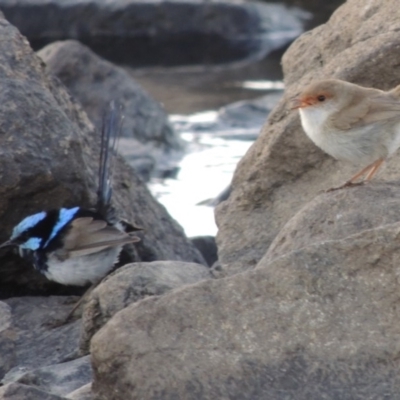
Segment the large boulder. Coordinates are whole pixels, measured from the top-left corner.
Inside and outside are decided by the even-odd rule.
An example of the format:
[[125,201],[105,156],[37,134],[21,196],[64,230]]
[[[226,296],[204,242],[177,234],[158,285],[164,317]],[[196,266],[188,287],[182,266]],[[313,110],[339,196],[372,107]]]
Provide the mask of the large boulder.
[[[95,202],[99,153],[99,134],[60,82],[45,71],[43,63],[32,51],[27,40],[0,15],[0,34],[3,39],[0,43],[0,82],[2,89],[0,93],[0,144],[2,156],[0,162],[0,218],[2,229],[0,240],[7,240],[14,226],[24,217],[45,209],[75,206],[92,206]],[[183,260],[204,263],[203,258],[186,237],[182,229],[168,214],[165,209],[151,195],[146,187],[120,157],[115,164],[113,202],[121,216],[143,228],[142,240],[137,247],[138,258],[144,261],[152,261],[158,259]],[[40,278],[36,280],[33,268],[8,252],[2,251],[0,271],[0,295],[4,291],[10,295],[20,287],[29,292],[41,291],[47,282]]]
[[[367,4],[362,0],[349,0],[333,14],[329,22],[303,35],[293,43],[283,57],[283,66],[285,78],[286,94],[269,117],[256,141],[239,163],[232,182],[232,190],[228,200],[220,204],[216,211],[216,218],[219,229],[217,240],[220,261],[225,268],[225,273],[230,274],[253,268],[263,256],[280,229],[297,211],[320,191],[342,183],[357,171],[357,167],[336,161],[324,153],[311,142],[301,129],[298,113],[289,109],[287,100],[297,94],[304,86],[312,81],[325,78],[339,78],[367,86],[388,89],[400,83],[399,55],[400,43],[400,9],[397,0],[380,1],[372,0]],[[376,179],[395,179],[400,177],[400,157],[395,155],[386,168]]]
[[[143,160],[140,165],[149,164],[148,160],[151,159],[153,168],[167,168],[169,159],[182,153],[183,147],[183,142],[173,130],[168,121],[168,116],[162,108],[125,70],[99,57],[87,47],[74,40],[68,40],[53,43],[40,50],[37,54],[45,62],[47,71],[59,78],[68,90],[81,105],[98,130],[102,127],[104,111],[111,100],[117,99],[119,104],[123,107],[124,119],[122,130],[122,135],[125,139],[123,149],[132,164],[137,165]],[[143,170],[143,166],[137,170]],[[125,150],[129,146],[129,151]]]
[[[247,400],[267,399],[272,400],[289,399],[304,400],[372,398],[397,398],[400,388],[398,353],[400,298],[398,288],[400,272],[400,222],[389,224],[379,226],[335,239],[310,240],[300,249],[287,252],[273,260],[263,259],[254,270],[227,278],[203,282],[134,304],[116,314],[93,338],[91,347],[94,376],[93,388],[96,400],[149,399],[161,399],[166,400],[179,398],[198,400],[225,398]],[[377,202],[383,197],[378,189],[374,195]],[[323,225],[325,221],[321,219],[315,223]],[[340,211],[345,215],[346,205]]]
[[89,351],[91,337],[119,311],[127,307],[131,304],[151,296],[159,296],[164,294],[171,290],[182,286],[196,283],[211,278],[210,269],[204,265],[192,263],[173,261],[155,261],[157,262],[128,264],[107,277],[99,286],[94,289],[89,298],[82,317],[82,326],[79,349],[81,354],[87,354]]

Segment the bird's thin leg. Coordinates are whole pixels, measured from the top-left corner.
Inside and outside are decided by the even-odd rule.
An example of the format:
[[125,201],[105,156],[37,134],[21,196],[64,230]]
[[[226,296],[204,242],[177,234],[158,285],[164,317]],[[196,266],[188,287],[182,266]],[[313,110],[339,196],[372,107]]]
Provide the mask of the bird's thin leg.
[[368,175],[373,168],[374,168],[376,161],[364,168],[344,183],[343,187],[350,186],[354,184],[357,179],[368,173]]
[[373,165],[371,169],[368,173],[365,179],[367,181],[371,180],[383,163],[385,161],[382,159],[378,159]]
[[[367,180],[371,179],[373,175],[374,175],[379,167],[383,162],[384,161],[380,159],[370,164],[364,168],[352,177],[342,185],[338,187],[328,189],[326,192],[329,192],[341,189],[347,187],[362,185],[364,183],[364,179],[360,182],[355,182],[356,180],[366,174],[367,174],[366,180]],[[369,175],[370,176],[370,178],[368,179]],[[372,172],[372,176],[371,175]]]

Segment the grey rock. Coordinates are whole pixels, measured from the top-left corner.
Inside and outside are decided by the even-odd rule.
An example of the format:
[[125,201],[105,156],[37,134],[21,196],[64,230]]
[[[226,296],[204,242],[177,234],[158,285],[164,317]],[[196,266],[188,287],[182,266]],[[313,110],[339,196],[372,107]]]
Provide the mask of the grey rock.
[[4,302],[0,302],[0,379],[2,379],[6,372],[7,372],[11,369],[15,362],[15,345],[16,335],[13,329],[11,314],[11,310],[9,306]]
[[[25,38],[0,15],[0,35],[4,40],[0,41],[0,80],[2,87],[0,94],[0,141],[2,152],[0,163],[0,220],[2,228],[1,241],[8,239],[13,227],[25,216],[47,209],[76,206],[91,207],[95,202],[95,198],[99,152],[99,133],[94,131],[93,126],[78,105],[72,102],[71,97],[59,81],[46,72],[40,59],[34,54]],[[182,260],[204,263],[203,258],[186,237],[181,227],[169,216],[164,207],[154,200],[145,185],[121,158],[115,164],[113,202],[121,217],[143,228],[142,240],[136,248],[137,258],[146,261],[161,259]],[[0,267],[0,293],[7,292],[10,296],[15,291],[43,293],[47,282],[35,272],[31,266],[25,263],[9,251],[2,253]]]
[[67,399],[76,400],[93,400],[93,396],[91,388],[91,383],[89,383],[74,391],[67,395]]
[[77,321],[66,325],[54,328],[52,325],[61,318],[66,317],[78,298],[74,297],[50,296],[52,297],[34,297],[12,298],[4,301],[11,309],[11,313],[16,336],[15,359],[15,367],[3,378],[3,383],[14,382],[27,372],[46,366],[60,363],[71,353],[77,351],[81,322]]
[[[183,142],[173,130],[163,109],[125,70],[99,57],[87,47],[74,40],[54,42],[40,50],[37,54],[46,64],[47,71],[59,78],[69,91],[80,103],[91,120],[99,130],[102,125],[104,111],[111,100],[116,99],[123,109],[124,117],[122,136],[128,138],[133,139],[130,148],[129,157],[135,161],[146,156],[151,157],[155,166],[159,169],[171,158],[182,156]],[[126,153],[126,145],[121,146]]]
[[208,268],[203,265],[191,263],[172,261],[158,261],[149,263],[141,263],[126,265],[107,277],[91,294],[85,307],[82,320],[83,324],[82,332],[80,340],[80,354],[88,354],[91,339],[98,330],[118,312],[131,304],[148,297],[162,295],[173,289],[212,278]]
[[365,186],[355,187],[349,190],[321,194],[307,204],[292,218],[286,223],[274,240],[263,258],[263,262],[270,261],[283,255],[300,249],[316,242],[323,242],[329,240],[336,240],[362,231],[376,228],[386,224],[400,222],[400,181],[382,182],[377,181]]
[[210,2],[201,0],[189,1],[149,2],[133,0],[116,0],[112,2],[101,0],[46,1],[38,0],[1,0],[0,7],[9,21],[19,28],[36,49],[57,40],[76,39],[89,46],[101,55],[120,63],[135,65],[179,65],[221,63],[248,58],[261,58],[269,52],[290,42],[302,32],[302,20],[304,12],[278,4],[219,1]]
[[[339,78],[362,85],[386,90],[399,84],[400,80],[398,49],[400,45],[400,38],[397,32],[400,28],[400,11],[397,0],[386,1],[371,0],[368,4],[361,0],[349,0],[333,14],[329,22],[303,35],[292,44],[283,57],[282,61],[286,91],[285,96],[269,116],[258,138],[239,163],[232,181],[232,191],[227,201],[221,203],[216,209],[216,219],[219,230],[217,236],[220,263],[225,266],[228,275],[254,268],[266,252],[276,236],[288,220],[321,191],[341,184],[356,172],[358,167],[334,160],[314,145],[303,132],[297,112],[291,111],[289,100],[310,82],[327,78]],[[395,180],[400,178],[400,158],[397,153],[387,164],[386,168],[376,179]]]
[[0,399],[3,400],[65,400],[65,397],[57,396],[26,385],[15,383],[11,383],[0,388]]
[[116,314],[92,339],[91,348],[94,376],[93,389],[96,400],[149,399],[176,399],[199,400],[210,399],[271,400],[370,399],[397,398],[400,388],[398,355],[399,347],[398,305],[400,298],[398,289],[400,257],[400,223],[396,222],[335,239],[310,242],[306,247],[284,254],[271,262],[265,259],[255,269],[223,279],[206,281],[133,304]]
[[90,384],[92,377],[92,373],[89,356],[86,356],[64,363],[42,367],[28,372],[21,376],[18,380],[19,383],[35,387],[46,392],[61,396],[66,396],[85,385]]
[[190,240],[201,253],[209,266],[211,266],[217,261],[218,257],[218,251],[215,240],[215,236],[197,236],[195,237],[191,237]]

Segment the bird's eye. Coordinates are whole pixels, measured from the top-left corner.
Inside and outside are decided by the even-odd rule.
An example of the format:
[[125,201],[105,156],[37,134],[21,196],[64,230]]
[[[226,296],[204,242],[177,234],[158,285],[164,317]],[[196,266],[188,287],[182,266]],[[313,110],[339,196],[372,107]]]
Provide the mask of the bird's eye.
[[319,95],[317,98],[318,101],[321,102],[325,101],[326,97],[323,95]]

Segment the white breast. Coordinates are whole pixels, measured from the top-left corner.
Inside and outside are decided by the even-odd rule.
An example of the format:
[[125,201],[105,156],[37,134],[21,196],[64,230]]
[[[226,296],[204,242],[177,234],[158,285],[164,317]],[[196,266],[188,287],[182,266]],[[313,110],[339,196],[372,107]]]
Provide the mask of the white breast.
[[52,254],[47,261],[48,269],[43,272],[48,279],[55,281],[64,285],[70,285],[83,286],[90,283],[93,284],[97,282],[105,276],[111,270],[118,259],[122,246],[112,247],[89,255],[77,257],[72,257],[65,260],[61,260]]
[[400,144],[400,138],[396,135],[394,126],[382,126],[378,123],[371,124],[359,128],[355,128],[347,130],[339,130],[332,127],[328,120],[331,114],[329,107],[308,107],[299,110],[303,128],[309,138],[319,147],[328,154],[339,160],[349,161],[354,164],[367,165],[375,161],[380,158],[384,159],[398,148]]
[[317,146],[321,148],[329,154],[330,154],[326,146],[326,137],[327,133],[325,127],[327,120],[332,113],[331,107],[312,107],[302,108],[299,109],[301,121],[303,128],[307,135]]

